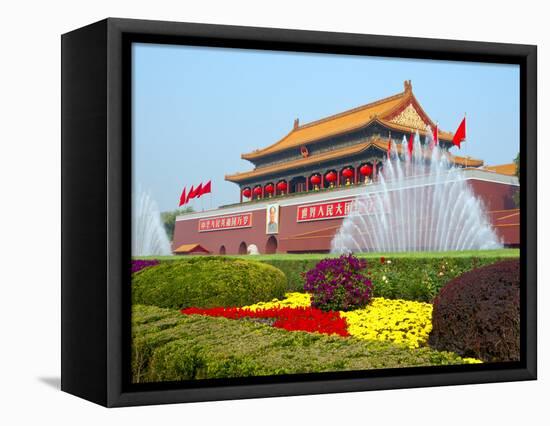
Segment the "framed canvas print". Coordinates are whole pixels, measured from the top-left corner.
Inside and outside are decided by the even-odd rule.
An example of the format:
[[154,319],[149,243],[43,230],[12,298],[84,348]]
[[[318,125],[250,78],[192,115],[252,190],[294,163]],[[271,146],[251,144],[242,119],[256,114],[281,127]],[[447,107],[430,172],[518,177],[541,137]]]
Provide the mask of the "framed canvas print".
[[536,379],[536,46],[118,19],[107,19],[62,36],[62,390],[107,406],[119,406]]

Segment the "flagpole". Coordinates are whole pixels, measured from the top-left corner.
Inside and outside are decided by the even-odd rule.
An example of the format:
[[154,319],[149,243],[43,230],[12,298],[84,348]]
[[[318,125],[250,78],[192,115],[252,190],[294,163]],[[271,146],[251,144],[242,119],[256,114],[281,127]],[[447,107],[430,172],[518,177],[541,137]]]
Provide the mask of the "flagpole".
[[[466,164],[466,169],[468,166],[468,157],[466,154],[467,145],[465,148],[465,152],[464,152]],[[466,117],[466,112],[464,112],[464,121]]]

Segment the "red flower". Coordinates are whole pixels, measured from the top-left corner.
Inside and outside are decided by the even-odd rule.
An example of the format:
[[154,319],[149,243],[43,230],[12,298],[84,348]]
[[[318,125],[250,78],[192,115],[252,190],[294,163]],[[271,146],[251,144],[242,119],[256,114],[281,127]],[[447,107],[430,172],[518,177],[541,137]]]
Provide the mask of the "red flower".
[[307,307],[300,307],[296,308],[286,307],[263,309],[255,311],[245,308],[222,308],[224,307],[204,309],[191,307],[193,308],[182,309],[181,313],[187,315],[202,315],[218,317],[219,316],[232,319],[237,319],[246,317],[257,318],[275,318],[274,327],[280,328],[290,331],[298,331],[317,332],[325,334],[336,334],[342,336],[349,336],[346,319],[340,316],[340,312],[332,311],[325,312],[315,308]]
[[385,262],[385,257],[381,257],[380,260],[380,261],[383,265]]

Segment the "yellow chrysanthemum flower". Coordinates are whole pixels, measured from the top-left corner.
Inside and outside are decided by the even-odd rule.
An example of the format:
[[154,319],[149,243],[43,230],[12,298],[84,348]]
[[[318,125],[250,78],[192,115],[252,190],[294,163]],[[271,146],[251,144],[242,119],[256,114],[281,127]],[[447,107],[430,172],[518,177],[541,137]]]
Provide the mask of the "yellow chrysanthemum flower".
[[289,307],[293,308],[302,307],[306,307],[310,306],[311,300],[310,302],[311,296],[306,293],[293,292],[285,294],[285,298],[281,300],[275,299],[269,302],[261,302],[243,307],[255,311],[261,309],[271,309],[277,307]]
[[431,329],[432,304],[401,300],[393,300],[381,298],[374,298],[369,306],[357,310],[341,313],[346,319],[348,323],[348,332],[354,337],[367,340],[376,340],[391,341],[398,344],[404,344],[414,349],[425,344]]
[[467,364],[479,364],[484,362],[480,360],[475,358],[462,358],[463,361]]

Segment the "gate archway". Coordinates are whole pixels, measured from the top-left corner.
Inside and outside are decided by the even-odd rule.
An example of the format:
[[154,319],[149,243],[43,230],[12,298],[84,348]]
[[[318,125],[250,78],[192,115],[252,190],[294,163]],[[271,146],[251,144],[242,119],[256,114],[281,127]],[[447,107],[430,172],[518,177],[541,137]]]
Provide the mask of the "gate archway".
[[247,254],[247,245],[244,241],[240,243],[238,251],[238,254],[242,255]]
[[266,243],[265,252],[267,254],[273,254],[277,252],[278,243],[276,237],[274,236],[270,236],[267,241]]

